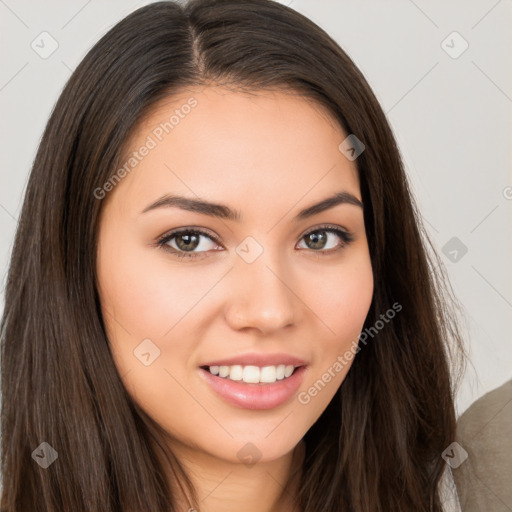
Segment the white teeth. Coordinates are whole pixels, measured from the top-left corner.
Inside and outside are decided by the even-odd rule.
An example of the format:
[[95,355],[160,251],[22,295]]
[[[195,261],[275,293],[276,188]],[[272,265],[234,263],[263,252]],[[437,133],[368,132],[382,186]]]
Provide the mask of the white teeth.
[[[260,368],[255,366],[245,366],[243,369],[243,381],[247,383],[259,383],[260,381]],[[231,379],[231,375],[230,373],[230,377]]]
[[268,366],[261,368],[260,375],[260,382],[262,382],[271,383],[276,381],[277,371],[276,367],[274,366]]
[[289,365],[285,367],[284,377],[286,378],[290,376],[291,376],[292,372],[293,374],[294,367]]
[[211,374],[237,381],[242,381],[246,383],[273,383],[277,381],[291,376],[295,368],[293,365],[286,365],[282,364],[277,366],[270,366],[260,367],[248,365],[248,366],[237,365],[229,366],[212,366],[208,368]]
[[240,365],[235,365],[230,367],[229,375],[229,379],[237,381],[242,380],[244,372],[243,369],[244,368]]

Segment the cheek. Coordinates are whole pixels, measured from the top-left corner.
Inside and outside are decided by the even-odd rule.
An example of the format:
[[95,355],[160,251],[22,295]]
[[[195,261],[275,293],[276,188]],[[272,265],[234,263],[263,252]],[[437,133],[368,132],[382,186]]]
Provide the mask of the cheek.
[[[328,369],[331,370],[332,383],[330,387],[333,393],[336,386],[341,384],[352,364],[360,335],[372,301],[374,285],[371,261],[368,252],[356,254],[322,279],[323,286],[317,290],[313,297],[312,309],[316,312],[324,335],[318,337],[319,343],[315,354],[315,373],[322,373]],[[337,362],[342,361],[341,367]]]
[[191,310],[208,288],[209,281],[199,277],[197,273],[185,271],[164,254],[163,250],[134,243],[117,244],[112,240],[107,247],[99,251],[98,271],[101,290],[102,307],[115,313],[115,321],[111,318],[109,324],[116,333],[124,328],[124,338],[128,331],[133,341],[149,338],[161,339]]
[[314,360],[308,377],[297,397],[298,403],[308,411],[313,423],[323,412],[343,382],[355,359],[359,337],[371,304],[373,293],[373,274],[369,257],[359,256],[352,265],[341,266],[327,278],[322,279],[324,285],[314,296],[315,303],[312,308],[318,315],[323,335],[316,338],[317,342],[313,356]]
[[318,286],[309,296],[311,300],[311,307],[318,317],[320,322],[324,325],[326,349],[330,348],[341,349],[359,335],[369,310],[372,301],[374,284],[371,263],[368,253],[356,255],[349,261],[328,273],[324,274],[323,278],[317,280]]

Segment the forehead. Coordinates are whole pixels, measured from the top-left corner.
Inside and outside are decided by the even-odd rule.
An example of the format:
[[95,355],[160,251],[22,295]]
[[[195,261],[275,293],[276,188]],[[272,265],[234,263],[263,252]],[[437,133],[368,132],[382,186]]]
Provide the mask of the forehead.
[[360,198],[359,181],[356,164],[345,157],[338,147],[347,135],[325,107],[310,99],[284,91],[258,91],[251,93],[234,91],[221,87],[205,87],[183,90],[162,100],[151,109],[136,128],[124,152],[122,165],[126,164],[134,152],[138,153],[136,164],[113,192],[136,204],[139,198],[146,200],[155,199],[155,195],[177,190],[192,196],[226,200],[244,197],[247,203],[272,201],[285,204],[296,202],[307,195],[306,201],[332,193],[336,190],[345,190]]

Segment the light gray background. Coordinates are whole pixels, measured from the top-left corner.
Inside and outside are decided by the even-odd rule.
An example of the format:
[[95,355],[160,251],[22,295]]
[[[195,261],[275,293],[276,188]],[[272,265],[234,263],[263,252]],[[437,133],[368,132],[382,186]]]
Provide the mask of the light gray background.
[[[405,161],[413,191],[433,240],[447,267],[455,293],[465,308],[467,320],[466,337],[471,360],[457,399],[458,414],[462,413],[474,400],[512,377],[512,251],[511,218],[512,205],[511,140],[512,82],[512,1],[381,0],[282,0],[324,28],[352,58],[365,75],[388,116]],[[70,74],[94,43],[114,24],[134,9],[151,2],[132,1],[68,0],[55,1],[0,0],[0,109],[1,113],[0,268],[2,273],[1,308],[8,261],[27,178],[42,133],[52,108]],[[440,44],[455,30],[469,43],[468,49],[457,58],[452,58]],[[59,43],[57,50],[44,60],[30,47],[45,30]],[[453,262],[442,250],[453,237],[466,246],[469,252]],[[461,41],[450,37],[445,44],[454,52],[462,48]]]

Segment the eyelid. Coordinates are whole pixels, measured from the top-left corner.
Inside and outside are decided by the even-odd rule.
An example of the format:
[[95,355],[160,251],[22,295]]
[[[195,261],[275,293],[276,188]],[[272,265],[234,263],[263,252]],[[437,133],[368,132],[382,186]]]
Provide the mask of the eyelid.
[[322,225],[308,229],[299,237],[302,238],[313,232],[325,230],[328,230],[341,231],[351,237],[353,236],[353,233],[349,230],[341,226],[333,224],[320,224]]
[[219,245],[223,245],[219,241],[216,235],[209,231],[204,228],[197,227],[193,226],[189,226],[182,228],[176,228],[175,230],[171,230],[158,237],[154,244],[157,245],[163,241],[167,241],[174,236],[176,236],[182,233],[188,233],[192,232],[204,235],[210,238]]

